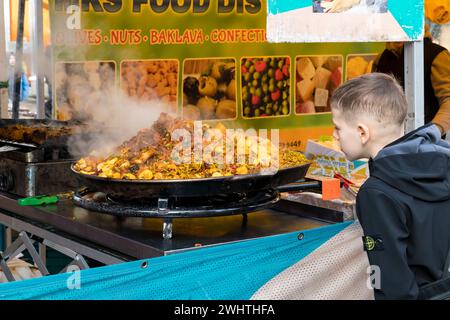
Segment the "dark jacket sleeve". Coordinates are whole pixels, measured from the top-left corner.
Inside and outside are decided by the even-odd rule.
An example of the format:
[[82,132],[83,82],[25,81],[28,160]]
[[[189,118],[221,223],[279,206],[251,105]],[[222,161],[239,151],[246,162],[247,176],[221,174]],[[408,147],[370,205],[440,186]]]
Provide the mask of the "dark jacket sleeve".
[[382,243],[373,250],[367,252],[369,260],[371,266],[378,266],[380,271],[380,280],[379,289],[374,287],[375,299],[417,299],[418,295],[418,287],[413,273],[408,265],[407,258],[407,241],[409,234],[407,226],[407,209],[390,197],[384,192],[375,188],[366,188],[362,187],[358,195],[356,204],[357,208],[357,214],[365,236],[382,239]]

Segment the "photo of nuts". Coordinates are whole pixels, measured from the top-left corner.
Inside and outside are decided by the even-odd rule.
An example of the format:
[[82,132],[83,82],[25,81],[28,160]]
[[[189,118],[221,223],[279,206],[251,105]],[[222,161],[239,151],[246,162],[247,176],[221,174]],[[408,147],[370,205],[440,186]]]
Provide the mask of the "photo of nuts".
[[176,113],[177,109],[178,72],[178,61],[174,60],[149,60],[147,61],[123,61],[121,65],[121,88],[127,95],[140,101],[159,101],[167,103],[168,108],[167,112]]
[[242,99],[243,117],[249,117],[285,116],[290,113],[290,57],[256,57],[254,58],[243,58],[241,61],[241,87]]
[[184,62],[183,79],[183,118],[191,120],[236,119],[236,96],[235,63],[235,59],[188,59]]
[[303,114],[325,112],[330,112],[330,98],[336,88],[342,84],[342,68],[343,60],[342,56],[300,56],[296,58],[296,108],[295,112],[298,114]]

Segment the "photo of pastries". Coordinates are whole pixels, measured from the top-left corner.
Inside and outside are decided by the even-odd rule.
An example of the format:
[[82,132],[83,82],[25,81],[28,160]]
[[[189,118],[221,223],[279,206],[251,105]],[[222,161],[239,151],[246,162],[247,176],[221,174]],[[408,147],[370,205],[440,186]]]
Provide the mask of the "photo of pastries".
[[296,84],[295,88],[296,92],[296,105],[295,112],[298,114],[307,114],[323,112],[330,112],[330,98],[336,88],[341,85],[343,73],[342,70],[343,60],[342,56],[327,56],[298,56],[296,59]]
[[232,119],[236,118],[236,111],[237,107],[236,100],[236,82],[235,75],[236,63],[234,59],[189,59],[184,61],[183,74],[183,109],[182,114],[184,119],[197,120]]
[[123,61],[121,65],[121,88],[125,94],[140,101],[156,101],[166,103],[168,108],[167,112],[176,113],[177,109],[178,72],[179,64],[177,60],[144,60],[142,61]]
[[347,55],[346,74],[346,81],[360,76],[364,74],[371,73],[372,69],[373,63],[377,56],[376,54],[362,54],[358,55]]

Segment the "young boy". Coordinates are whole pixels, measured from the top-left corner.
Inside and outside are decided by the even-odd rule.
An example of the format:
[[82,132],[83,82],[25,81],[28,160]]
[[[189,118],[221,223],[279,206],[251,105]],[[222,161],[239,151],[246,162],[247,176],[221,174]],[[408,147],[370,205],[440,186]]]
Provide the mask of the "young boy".
[[441,279],[445,274],[444,269],[450,248],[450,144],[441,139],[441,132],[435,125],[429,124],[404,135],[404,123],[407,111],[407,102],[402,88],[392,76],[379,73],[372,73],[350,80],[336,90],[331,100],[333,120],[335,126],[334,135],[349,160],[369,158],[370,177],[361,187],[356,200],[357,215],[364,232],[364,244],[371,266],[379,267],[381,280],[378,288],[374,287],[375,299],[419,299],[419,289],[425,285]]

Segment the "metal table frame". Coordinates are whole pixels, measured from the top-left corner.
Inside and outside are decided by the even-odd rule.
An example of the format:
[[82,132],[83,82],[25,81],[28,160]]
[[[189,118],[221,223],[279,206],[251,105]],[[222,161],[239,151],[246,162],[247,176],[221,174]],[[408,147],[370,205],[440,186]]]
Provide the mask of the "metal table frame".
[[[19,254],[27,250],[38,269],[44,276],[50,274],[46,266],[46,252],[48,247],[72,259],[73,260],[58,273],[63,273],[67,271],[70,266],[76,266],[81,270],[90,268],[85,258],[86,257],[106,265],[110,265],[130,261],[130,258],[121,256],[116,253],[110,252],[87,245],[71,239],[65,235],[55,230],[35,223],[1,210],[0,211],[0,223],[6,227],[6,249],[0,253],[0,265],[8,281],[16,281],[7,265],[8,261],[13,259]],[[19,234],[16,240],[12,242],[12,230],[17,231]],[[34,247],[37,243],[39,250]]]

